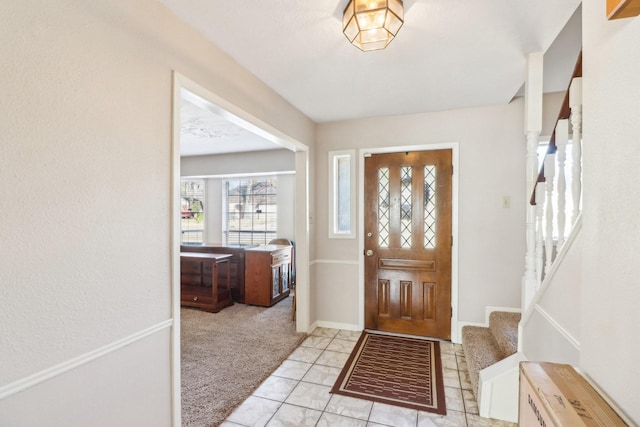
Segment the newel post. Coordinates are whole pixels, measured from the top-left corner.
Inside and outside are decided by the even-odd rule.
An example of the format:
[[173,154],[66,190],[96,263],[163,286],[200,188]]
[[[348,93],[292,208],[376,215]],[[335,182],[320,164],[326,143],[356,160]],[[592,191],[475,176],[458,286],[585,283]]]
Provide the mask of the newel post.
[[522,282],[522,310],[525,311],[534,297],[537,286],[536,263],[536,207],[530,204],[530,196],[534,190],[538,175],[538,163],[537,156],[538,140],[542,125],[543,69],[543,52],[529,53],[527,64],[527,72],[525,84],[525,130],[527,150],[526,161],[526,247],[524,276]]

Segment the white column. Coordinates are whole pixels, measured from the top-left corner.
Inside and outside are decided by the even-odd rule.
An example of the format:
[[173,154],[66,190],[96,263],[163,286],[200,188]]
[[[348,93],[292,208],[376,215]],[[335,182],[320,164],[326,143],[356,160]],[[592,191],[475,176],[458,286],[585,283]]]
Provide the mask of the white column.
[[572,225],[576,221],[580,211],[581,196],[582,186],[581,181],[582,177],[581,148],[582,103],[582,77],[573,79],[570,86],[569,99],[571,111],[572,139],[573,143],[572,152],[572,159],[573,163],[572,172],[572,192],[573,210],[571,220]]
[[557,247],[559,251],[564,243],[566,216],[566,181],[565,172],[566,148],[568,141],[569,123],[567,119],[562,119],[557,122],[555,132],[555,141],[557,149],[556,158],[557,156],[557,177],[558,175],[557,184],[558,199],[557,212],[557,218],[558,238]]
[[555,154],[547,154],[544,164],[545,187],[546,191],[545,214],[546,227],[545,236],[545,275],[549,273],[553,262],[553,223],[554,219],[553,214],[553,195],[555,168]]
[[526,168],[526,185],[525,189],[526,195],[526,247],[524,273],[522,284],[522,310],[525,311],[535,295],[537,285],[535,244],[536,246],[536,207],[530,204],[530,199],[536,183],[538,174],[537,147],[542,124],[543,66],[543,52],[535,52],[528,55],[527,72],[525,83],[525,130],[527,147]]

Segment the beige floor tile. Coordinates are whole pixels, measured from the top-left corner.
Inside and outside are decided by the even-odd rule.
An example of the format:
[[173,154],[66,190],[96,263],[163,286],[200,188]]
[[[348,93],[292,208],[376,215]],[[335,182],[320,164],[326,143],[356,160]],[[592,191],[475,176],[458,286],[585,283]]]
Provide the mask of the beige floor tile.
[[312,366],[302,379],[302,381],[319,384],[327,386],[333,386],[335,383],[342,369],[329,366],[317,365],[317,364]]
[[286,360],[274,371],[273,375],[277,376],[282,377],[298,380],[302,379],[312,365],[311,363],[290,360]]
[[459,370],[458,372],[460,380],[461,388],[467,390],[472,390],[473,388],[471,383],[470,380],[468,371],[464,370]]
[[461,388],[460,385],[460,380],[459,375],[457,370],[449,369],[443,369],[443,379],[444,385],[450,387]]
[[319,336],[333,338],[336,336],[339,331],[338,329],[325,328],[321,327],[317,327],[312,331],[310,335],[315,336]]
[[267,425],[266,424],[276,412],[282,403],[254,396],[250,396],[228,417],[228,421],[236,423],[245,426],[261,427]]
[[397,427],[415,427],[417,424],[417,410],[374,402],[369,419],[370,422]]
[[278,410],[268,423],[266,427],[292,427],[315,426],[323,412],[317,410],[290,405],[285,403]]
[[331,387],[315,384],[303,382],[300,382],[287,398],[285,402],[294,405],[317,410],[324,410],[331,397],[330,391]]
[[311,347],[320,349],[324,350],[329,345],[332,340],[333,339],[329,337],[317,336],[309,335],[301,344],[302,347]]
[[324,412],[318,422],[317,427],[364,427],[368,424],[366,421],[334,414],[326,412]]
[[353,418],[364,420],[368,420],[373,404],[373,402],[366,400],[335,394],[333,394],[325,410],[326,411],[331,413]]
[[327,348],[327,350],[345,353],[350,354],[354,348],[357,343],[356,341],[340,339],[336,337],[332,341]]
[[445,387],[445,396],[446,406],[447,410],[450,410],[464,412],[464,406],[462,394],[462,390],[458,388],[449,387]]
[[517,424],[498,420],[481,417],[479,415],[467,414],[467,419],[468,427],[517,427]]
[[259,397],[284,402],[291,392],[299,382],[292,379],[274,376],[270,376],[254,391],[253,395]]
[[318,348],[323,351],[331,342],[333,338],[327,337],[318,337],[314,335],[309,335],[300,345],[300,347],[309,347]]
[[446,415],[442,415],[419,411],[418,416],[418,420],[417,427],[466,427],[466,418],[464,412],[450,410],[448,409]]
[[340,330],[336,336],[335,338],[347,340],[352,341],[357,341],[360,337],[362,335],[362,331],[354,331]]
[[462,350],[462,346],[459,344],[452,343],[450,342],[442,341],[439,343],[440,347],[441,353],[452,354],[457,354],[455,353]]
[[338,368],[343,368],[349,356],[349,353],[344,353],[327,350],[325,350],[316,361],[315,363],[321,365],[330,366]]
[[289,355],[288,359],[310,363],[314,363],[317,358],[319,357],[323,350],[315,348],[309,347],[298,347]]
[[460,370],[468,371],[468,369],[465,357],[460,355],[456,355],[457,363],[457,369]]
[[479,414],[478,406],[476,400],[475,396],[471,390],[462,390],[463,399],[465,408],[465,412],[469,414]]
[[441,354],[441,360],[443,369],[451,369],[456,370],[459,368],[458,367],[455,354],[448,354],[445,353]]

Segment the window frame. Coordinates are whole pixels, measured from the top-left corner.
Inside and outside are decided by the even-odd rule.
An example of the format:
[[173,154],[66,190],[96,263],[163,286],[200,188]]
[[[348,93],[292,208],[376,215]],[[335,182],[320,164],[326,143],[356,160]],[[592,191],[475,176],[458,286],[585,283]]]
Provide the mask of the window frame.
[[[355,150],[338,150],[328,152],[328,176],[329,180],[328,191],[328,221],[329,225],[328,230],[328,239],[356,239],[356,232],[357,228],[356,223],[356,169]],[[349,162],[349,173],[347,187],[349,190],[349,211],[348,215],[349,231],[339,231],[338,229],[340,214],[338,211],[340,204],[338,203],[340,178],[339,174],[338,161],[347,158]]]
[[[278,193],[278,179],[277,175],[272,176],[259,174],[260,175],[247,174],[249,175],[238,175],[223,177],[221,181],[222,191],[222,240],[225,245],[247,244],[251,245],[266,244],[272,239],[277,237],[278,229],[278,205],[277,201]],[[237,242],[230,243],[229,238],[231,233],[238,233],[239,237],[243,231],[229,231],[229,217],[230,213],[229,202],[229,182],[233,181],[236,182],[250,181],[252,180],[262,181],[265,182],[272,181],[272,184],[275,188],[276,193],[266,195],[276,197],[275,211],[259,212],[251,212],[251,243],[242,243],[241,239]],[[255,214],[260,214],[271,215],[275,214],[275,221],[268,221],[275,224],[275,230],[255,230],[254,225]],[[259,232],[264,234],[264,243],[254,242],[254,236]],[[267,238],[269,234],[272,234],[271,239]],[[253,192],[250,197],[256,196]],[[265,228],[267,224],[265,221]]]

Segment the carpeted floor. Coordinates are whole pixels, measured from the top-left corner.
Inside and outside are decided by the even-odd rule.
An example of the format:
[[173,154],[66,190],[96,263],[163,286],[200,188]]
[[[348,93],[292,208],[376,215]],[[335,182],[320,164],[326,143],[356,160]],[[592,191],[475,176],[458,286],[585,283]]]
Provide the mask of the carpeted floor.
[[338,394],[430,412],[446,414],[444,387],[440,354],[439,342],[414,338],[384,335],[364,332],[363,333],[346,363],[331,392]]
[[291,321],[291,296],[269,308],[237,304],[214,314],[195,309],[183,308],[181,314],[182,425],[194,427],[218,426],[231,411],[253,392],[305,338],[306,334],[295,333],[295,322]]

